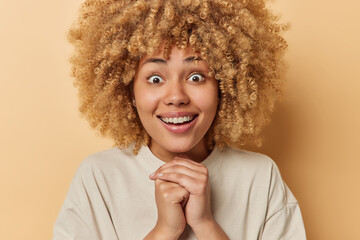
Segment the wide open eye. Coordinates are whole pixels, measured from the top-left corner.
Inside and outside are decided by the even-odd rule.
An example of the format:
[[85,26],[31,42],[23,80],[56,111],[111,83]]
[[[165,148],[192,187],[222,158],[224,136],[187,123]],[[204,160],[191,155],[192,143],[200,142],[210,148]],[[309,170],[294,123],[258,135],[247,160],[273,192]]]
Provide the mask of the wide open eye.
[[147,81],[150,83],[154,84],[158,84],[164,81],[161,77],[157,75],[153,75],[153,76],[148,77]]
[[193,74],[189,77],[189,79],[192,83],[193,82],[200,82],[205,80],[205,76],[201,74],[197,73]]

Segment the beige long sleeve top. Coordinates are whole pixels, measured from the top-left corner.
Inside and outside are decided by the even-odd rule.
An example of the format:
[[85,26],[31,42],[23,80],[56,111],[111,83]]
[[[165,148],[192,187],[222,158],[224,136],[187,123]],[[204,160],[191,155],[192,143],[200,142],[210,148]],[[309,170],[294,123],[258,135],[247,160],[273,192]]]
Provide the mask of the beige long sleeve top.
[[[143,146],[138,155],[133,155],[131,148],[120,150],[116,147],[90,156],[83,161],[73,180],[62,208],[55,224],[53,240],[73,239],[82,240],[102,239],[106,240],[125,239],[142,239],[154,228],[157,218],[157,211],[154,193],[154,182],[148,179],[148,175],[165,163],[154,156],[148,147]],[[304,227],[298,203],[293,194],[282,180],[276,164],[267,156],[255,153],[227,148],[224,152],[215,147],[211,154],[202,163],[208,168],[211,193],[211,208],[215,219],[230,239],[256,240],[306,239]],[[189,226],[188,226],[179,239],[197,239]]]

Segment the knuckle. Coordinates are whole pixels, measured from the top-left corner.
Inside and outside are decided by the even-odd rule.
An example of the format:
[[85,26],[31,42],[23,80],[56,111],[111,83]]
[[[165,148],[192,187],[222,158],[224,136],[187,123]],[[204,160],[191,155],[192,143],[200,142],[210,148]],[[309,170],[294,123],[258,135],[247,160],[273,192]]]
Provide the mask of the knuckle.
[[208,180],[207,176],[206,175],[202,175],[199,177],[200,183],[201,184],[205,183],[206,184]]
[[167,187],[167,184],[163,183],[160,183],[158,187],[158,189],[162,192],[166,191]]
[[209,178],[208,174],[203,174],[202,176],[202,180],[205,182],[207,182]]
[[170,195],[168,192],[163,192],[161,195],[161,197],[165,199],[169,199]]
[[180,160],[176,158],[171,161],[173,164],[179,164],[180,162]]
[[173,168],[175,171],[179,171],[182,167],[181,165],[174,165]]
[[209,173],[209,171],[207,167],[203,165],[202,170],[202,172],[206,175],[210,174]]
[[179,180],[183,178],[183,175],[178,173],[176,173],[175,172],[174,177]]
[[199,182],[197,185],[197,191],[198,193],[202,193],[206,192],[207,186],[208,185],[204,182]]

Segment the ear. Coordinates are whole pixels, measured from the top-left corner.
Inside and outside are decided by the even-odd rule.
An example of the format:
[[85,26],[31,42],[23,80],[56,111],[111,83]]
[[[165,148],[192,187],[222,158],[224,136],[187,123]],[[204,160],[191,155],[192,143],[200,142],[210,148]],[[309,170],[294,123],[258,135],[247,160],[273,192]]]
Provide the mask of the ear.
[[130,98],[132,101],[133,106],[136,107],[135,97],[134,92],[134,78],[129,84],[129,90]]
[[134,77],[130,83],[129,82],[129,86],[130,94],[131,98],[134,98]]

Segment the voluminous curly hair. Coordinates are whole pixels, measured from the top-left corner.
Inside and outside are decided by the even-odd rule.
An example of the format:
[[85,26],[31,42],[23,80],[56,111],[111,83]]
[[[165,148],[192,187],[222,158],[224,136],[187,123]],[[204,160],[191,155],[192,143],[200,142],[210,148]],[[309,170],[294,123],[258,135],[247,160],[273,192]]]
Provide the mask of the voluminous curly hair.
[[180,48],[191,47],[209,66],[209,74],[219,81],[219,107],[214,121],[206,136],[209,147],[216,145],[222,148],[226,146],[239,147],[246,143],[261,144],[260,130],[268,123],[274,104],[281,94],[284,80],[284,66],[283,57],[287,44],[281,35],[287,26],[278,23],[278,17],[274,15],[265,7],[265,0],[111,0],[87,0],[81,5],[79,18],[70,29],[67,37],[76,49],[71,59],[72,73],[75,78],[74,85],[79,89],[80,111],[94,128],[98,129],[103,135],[109,136],[115,140],[115,145],[122,149],[135,141],[134,153],[136,153],[142,144],[148,144],[150,138],[142,125],[131,100],[131,85],[139,60],[146,54],[152,55],[165,40],[164,57],[168,57],[168,51],[173,44]]

